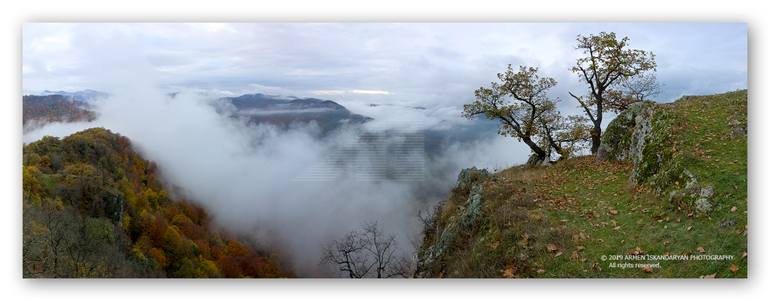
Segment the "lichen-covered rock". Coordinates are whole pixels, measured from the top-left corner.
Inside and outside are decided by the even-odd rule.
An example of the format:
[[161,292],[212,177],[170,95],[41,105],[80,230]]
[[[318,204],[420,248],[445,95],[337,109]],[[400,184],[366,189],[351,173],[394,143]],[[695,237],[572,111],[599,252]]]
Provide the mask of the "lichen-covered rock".
[[730,135],[732,139],[735,139],[741,137],[746,136],[747,132],[747,127],[746,123],[741,121],[740,118],[734,118],[729,122],[730,130]]
[[695,208],[698,213],[703,214],[710,212],[712,209],[712,205],[710,200],[714,193],[712,186],[708,186],[701,188],[699,193],[698,198],[695,202]]
[[714,192],[714,190],[712,186],[707,186],[700,189],[700,197],[702,198],[709,199],[713,196]]
[[[693,210],[697,213],[702,215],[711,212],[713,208],[712,199],[714,192],[713,186],[702,186],[697,179],[692,173],[685,169],[681,173],[686,181],[683,188],[677,189],[676,187],[672,188],[668,195],[669,203],[674,207],[678,209]],[[663,190],[663,187],[657,187],[658,189]]]
[[650,120],[655,107],[654,103],[650,102],[638,102],[629,106],[629,108],[620,114],[611,122],[603,133],[600,147],[597,154],[597,158],[603,160],[613,160],[630,161],[634,158],[640,156],[644,145],[646,135],[649,133],[651,127]]
[[482,205],[482,186],[478,184],[474,184],[472,188],[467,201],[464,207],[464,209],[460,218],[460,222],[461,226],[466,228],[474,225],[477,218],[481,215]]
[[697,212],[702,214],[710,212],[712,208],[711,207],[711,203],[706,199],[702,198],[698,198],[695,202],[695,208]]
[[468,196],[457,215],[460,218],[451,218],[441,231],[435,242],[418,254],[418,267],[416,272],[416,276],[421,277],[427,277],[431,276],[430,266],[441,260],[460,234],[473,228],[482,214],[483,204],[483,188],[481,181],[485,178],[491,175],[486,169],[479,169],[472,167],[461,171],[458,178],[456,191],[462,192],[467,189]]
[[458,190],[464,191],[471,188],[472,184],[482,179],[490,176],[490,172],[485,169],[479,169],[475,167],[470,168],[462,169],[459,174],[456,186]]
[[694,211],[701,215],[712,211],[713,205],[712,197],[713,187],[701,185],[693,174],[685,168],[684,162],[671,143],[672,137],[672,129],[676,124],[676,114],[666,107],[649,102],[634,103],[609,124],[602,138],[602,143],[596,158],[607,160],[620,160],[633,163],[634,167],[628,180],[635,185],[649,185],[658,195],[667,197],[669,202],[674,208]]

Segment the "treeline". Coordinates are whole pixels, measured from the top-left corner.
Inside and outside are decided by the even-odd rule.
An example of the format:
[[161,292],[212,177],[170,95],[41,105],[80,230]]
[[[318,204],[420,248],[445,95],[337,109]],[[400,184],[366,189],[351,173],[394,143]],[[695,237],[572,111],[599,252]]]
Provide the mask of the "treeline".
[[126,138],[102,128],[93,128],[62,139],[46,137],[23,148],[23,277],[278,277],[287,276],[270,256],[239,240],[233,235],[215,228],[205,210],[187,201],[171,197],[159,182],[156,166],[142,158],[132,150],[130,141]]

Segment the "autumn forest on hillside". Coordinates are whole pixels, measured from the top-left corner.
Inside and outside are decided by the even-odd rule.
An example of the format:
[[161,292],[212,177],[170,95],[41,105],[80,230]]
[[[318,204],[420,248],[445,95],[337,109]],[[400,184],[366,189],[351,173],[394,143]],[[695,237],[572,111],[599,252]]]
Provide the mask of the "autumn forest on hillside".
[[[745,26],[726,24],[714,28],[672,23],[669,31],[643,24],[542,24],[524,28],[522,24],[341,24],[227,24],[203,28],[184,24],[125,24],[119,27],[78,24],[65,28],[43,23],[30,25],[24,64],[22,194],[23,222],[22,277],[27,278],[742,278],[748,277],[748,92],[746,82]],[[89,63],[56,72],[38,67],[49,62],[44,35],[67,30],[67,47],[52,48],[60,57],[89,58],[100,67],[95,74]],[[679,46],[677,36],[713,31],[713,35],[690,36],[690,43],[710,43],[712,38],[730,36],[725,47],[699,52]],[[491,38],[493,31],[522,34],[530,43],[518,48]],[[189,42],[190,53],[178,43],[197,32],[223,44]],[[313,51],[291,47],[287,37],[299,39]],[[328,40],[297,34],[311,29],[327,35]],[[454,36],[486,43],[486,48],[473,47]],[[213,59],[199,61],[193,52],[208,53]],[[708,59],[712,52],[726,57],[720,61]],[[224,36],[239,37],[239,48]],[[405,39],[417,43],[402,49]]]

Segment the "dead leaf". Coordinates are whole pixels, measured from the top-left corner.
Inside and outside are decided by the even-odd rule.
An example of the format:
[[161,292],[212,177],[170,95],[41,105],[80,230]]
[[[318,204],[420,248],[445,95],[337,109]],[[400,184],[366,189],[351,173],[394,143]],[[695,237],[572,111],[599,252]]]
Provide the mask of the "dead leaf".
[[699,246],[696,250],[700,253],[702,254],[706,252],[704,248]]
[[731,264],[729,268],[729,269],[732,273],[736,273],[738,271],[738,267],[734,264]]
[[570,257],[571,260],[576,260],[580,259],[580,255],[576,249],[575,251],[573,251]]
[[493,250],[497,250],[495,249],[499,246],[500,242],[498,241],[493,242],[495,243],[490,244],[490,248]]
[[544,269],[538,269],[537,272],[538,274],[542,274],[546,272],[545,271]]
[[650,265],[646,265],[641,269],[646,273],[652,273],[653,271],[652,267]]
[[514,278],[515,276],[516,268],[512,266],[510,266],[503,271],[503,276],[506,278]]
[[742,259],[746,257],[747,257],[748,254],[745,250],[742,254],[742,258],[741,256]]
[[555,252],[559,250],[559,249],[556,245],[551,243],[552,244],[547,244],[546,249],[550,252]]
[[730,212],[736,212],[737,211],[737,207],[733,206],[730,210]]
[[711,274],[702,276],[700,277],[703,279],[715,279],[716,277],[716,273]]
[[610,210],[609,209],[609,213],[612,215],[617,215],[618,213],[618,211],[614,209]]
[[643,255],[644,253],[644,252],[641,248],[637,246],[629,252],[629,254],[634,255]]

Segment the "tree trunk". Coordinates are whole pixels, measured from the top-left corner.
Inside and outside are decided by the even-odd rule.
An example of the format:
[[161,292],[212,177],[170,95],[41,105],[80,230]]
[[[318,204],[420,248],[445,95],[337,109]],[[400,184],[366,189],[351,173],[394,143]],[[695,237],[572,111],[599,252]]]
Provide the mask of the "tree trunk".
[[592,141],[591,152],[594,156],[598,151],[599,147],[601,143],[600,138],[601,140],[601,133],[602,131],[601,126],[601,122],[599,121],[594,123],[594,127],[592,131],[591,132],[591,139]]
[[[544,161],[546,158],[546,152],[540,147],[529,137],[524,137],[523,136],[522,141],[526,143],[537,157],[537,161],[540,162]],[[528,162],[529,165],[533,162]]]

